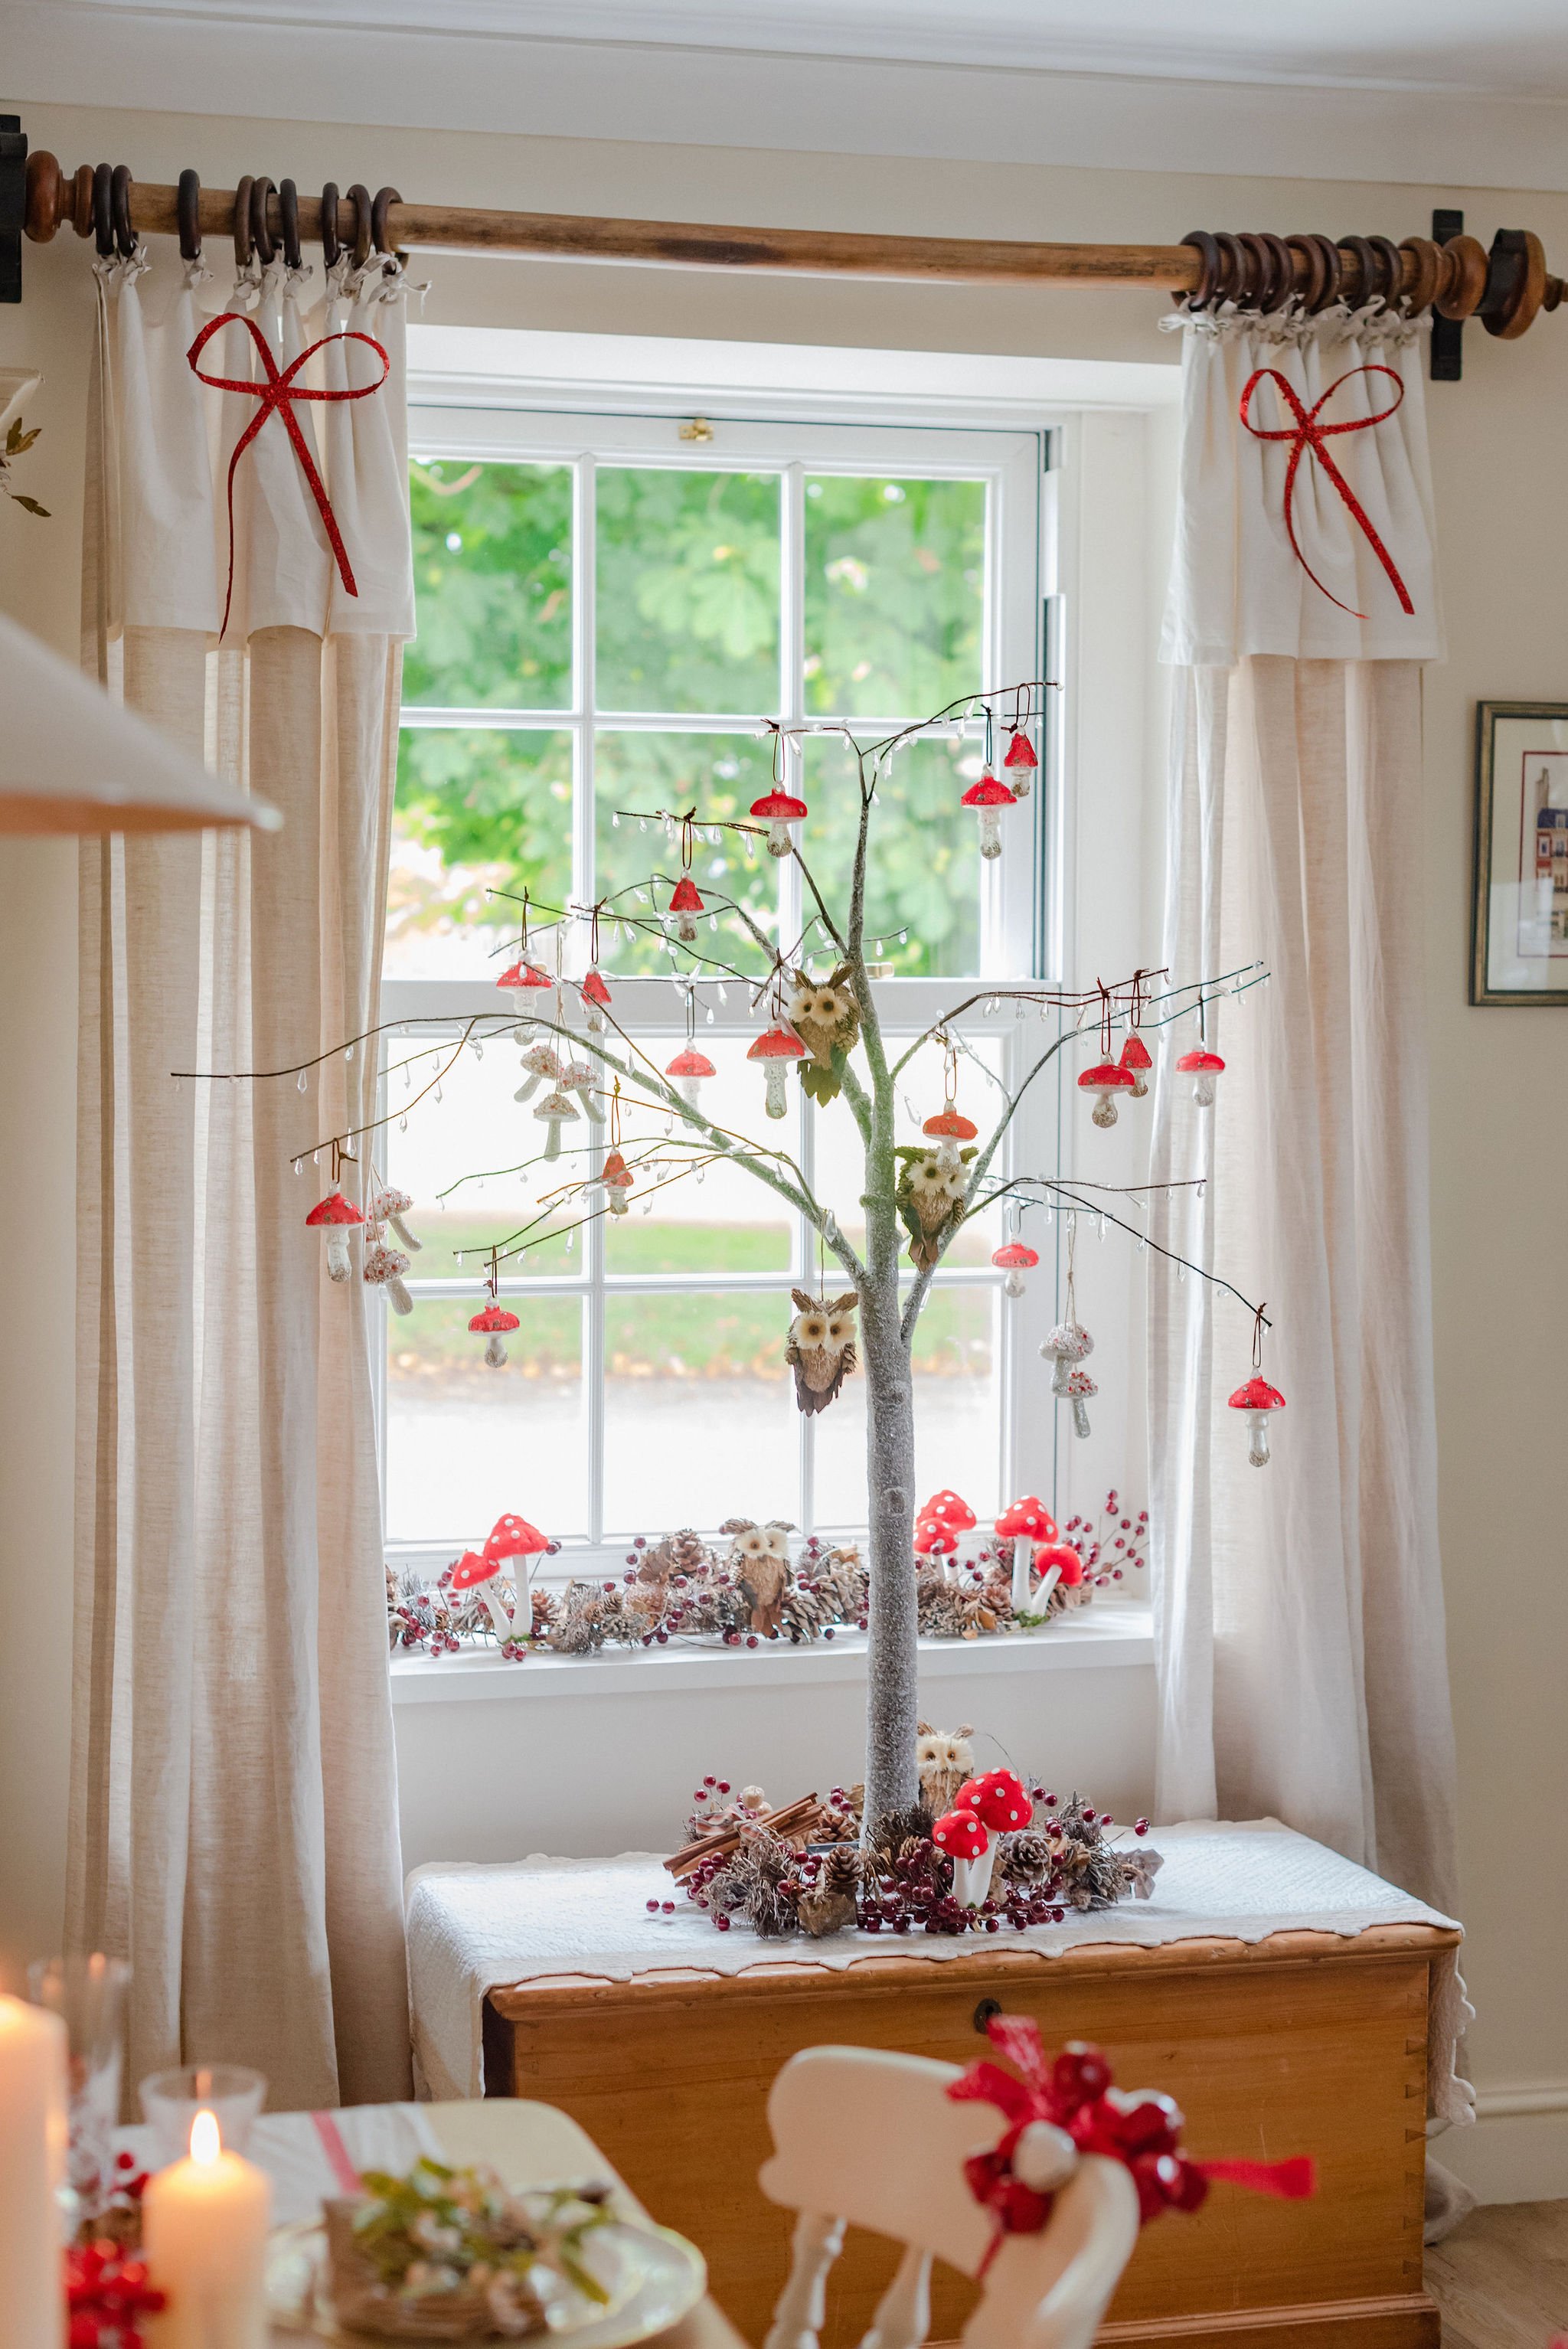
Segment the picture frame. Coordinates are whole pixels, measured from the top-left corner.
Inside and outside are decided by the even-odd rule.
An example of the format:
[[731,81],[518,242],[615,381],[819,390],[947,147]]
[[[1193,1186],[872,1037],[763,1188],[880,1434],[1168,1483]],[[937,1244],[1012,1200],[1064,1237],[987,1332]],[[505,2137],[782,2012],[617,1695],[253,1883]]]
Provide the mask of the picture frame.
[[1568,1006],[1568,702],[1487,701],[1477,705],[1474,873],[1469,1000],[1472,1006]]

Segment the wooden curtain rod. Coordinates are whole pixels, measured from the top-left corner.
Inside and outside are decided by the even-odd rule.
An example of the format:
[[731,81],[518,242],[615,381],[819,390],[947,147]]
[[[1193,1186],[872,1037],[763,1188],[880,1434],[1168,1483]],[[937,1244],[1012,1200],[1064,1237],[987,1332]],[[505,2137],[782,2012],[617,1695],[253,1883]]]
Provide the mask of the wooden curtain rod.
[[193,171],[175,185],[135,185],[126,166],[83,165],[68,175],[43,150],[26,160],[26,235],[45,243],[63,226],[97,238],[100,252],[130,249],[139,234],[175,233],[191,257],[207,234],[233,238],[238,258],[299,253],[304,241],[357,252],[429,248],[655,265],[855,275],[892,280],[1162,288],[1198,305],[1226,301],[1267,310],[1294,296],[1311,311],[1342,299],[1354,305],[1375,295],[1454,320],[1478,316],[1491,334],[1511,339],[1563,298],[1563,280],[1548,273],[1541,240],[1530,231],[1499,231],[1490,251],[1469,235],[1433,241],[1195,232],[1177,245],[1068,244],[742,227],[499,211],[405,202],[395,190],[325,189],[320,199],[297,195],[293,181],[243,179],[236,190],[202,190]]

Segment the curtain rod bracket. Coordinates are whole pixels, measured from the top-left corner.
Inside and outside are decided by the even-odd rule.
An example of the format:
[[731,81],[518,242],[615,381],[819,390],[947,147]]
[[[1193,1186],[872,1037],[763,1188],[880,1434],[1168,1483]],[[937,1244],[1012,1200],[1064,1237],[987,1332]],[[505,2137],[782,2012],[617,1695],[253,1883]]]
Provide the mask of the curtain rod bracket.
[[22,240],[26,226],[27,139],[17,115],[0,115],[0,303],[19,304],[22,298]]

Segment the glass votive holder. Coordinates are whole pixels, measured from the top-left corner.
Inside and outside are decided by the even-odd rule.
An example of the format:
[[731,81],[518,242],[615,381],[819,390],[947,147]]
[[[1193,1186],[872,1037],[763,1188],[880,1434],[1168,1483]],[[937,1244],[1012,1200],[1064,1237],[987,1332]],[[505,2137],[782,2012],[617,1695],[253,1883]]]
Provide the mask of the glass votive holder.
[[171,2068],[143,2079],[139,2088],[144,2117],[155,2135],[157,2165],[161,2168],[188,2155],[192,2121],[200,2111],[211,2111],[216,2119],[222,2149],[243,2154],[266,2094],[266,2078],[253,2070],[228,2064]]
[[68,2140],[67,2175],[62,2194],[63,2223],[71,2230],[82,2220],[98,2219],[113,2191],[112,2133],[119,2120],[123,2040],[130,1970],[123,1961],[98,1954],[37,1960],[27,1970],[30,2001],[60,2015],[67,2027],[68,2045]]

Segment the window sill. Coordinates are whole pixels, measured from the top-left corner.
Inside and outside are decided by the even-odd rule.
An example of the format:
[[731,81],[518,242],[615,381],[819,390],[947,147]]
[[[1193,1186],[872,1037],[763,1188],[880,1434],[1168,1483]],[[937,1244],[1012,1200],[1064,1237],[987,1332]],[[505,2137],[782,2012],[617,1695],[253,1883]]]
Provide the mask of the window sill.
[[[393,1661],[390,1669],[394,1705],[668,1693],[856,1682],[863,1678],[866,1640],[861,1634],[839,1632],[832,1642],[753,1651],[673,1646],[662,1651],[624,1651],[591,1657],[537,1654],[520,1666],[480,1651],[439,1660],[414,1656]],[[960,1640],[921,1640],[920,1671],[923,1682],[1016,1673],[1152,1665],[1154,1655],[1151,1609],[1135,1602],[1099,1602],[1078,1617],[1037,1632]]]

